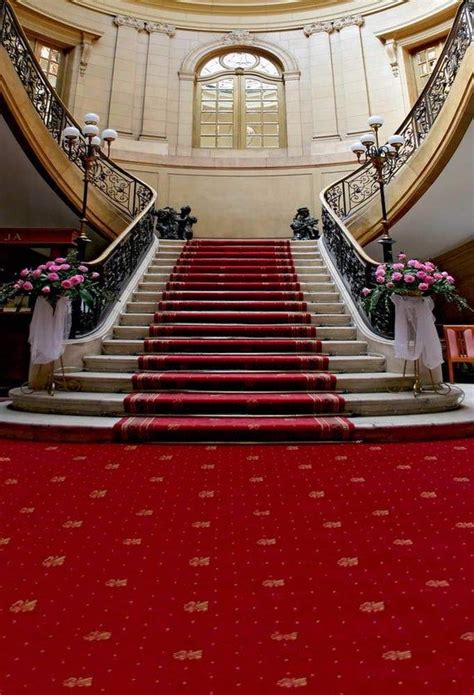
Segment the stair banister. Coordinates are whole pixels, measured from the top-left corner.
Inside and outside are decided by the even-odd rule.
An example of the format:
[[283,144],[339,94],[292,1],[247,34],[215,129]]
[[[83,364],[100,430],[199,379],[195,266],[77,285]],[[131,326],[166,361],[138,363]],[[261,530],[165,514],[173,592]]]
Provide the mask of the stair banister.
[[[365,253],[345,224],[355,212],[369,203],[379,190],[374,167],[369,161],[346,176],[326,187],[320,194],[322,209],[323,234],[322,241],[336,266],[363,319],[376,333],[385,337],[393,337],[393,316],[380,309],[369,318],[365,313],[360,299],[362,287],[374,287],[375,269],[378,263]],[[399,157],[384,173],[384,185],[389,184],[427,137],[446,100],[466,52],[473,40],[474,32],[474,0],[463,0],[459,7],[450,32],[430,79],[402,124],[395,132],[403,137],[405,143]]]

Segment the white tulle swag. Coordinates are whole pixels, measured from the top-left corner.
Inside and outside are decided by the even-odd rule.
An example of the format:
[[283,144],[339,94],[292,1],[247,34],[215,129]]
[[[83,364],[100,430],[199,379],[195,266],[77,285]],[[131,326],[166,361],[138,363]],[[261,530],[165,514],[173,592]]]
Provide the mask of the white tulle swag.
[[64,341],[68,338],[71,327],[71,300],[66,297],[59,298],[54,308],[44,297],[38,297],[35,304],[29,331],[29,342],[31,346],[31,364],[45,364],[56,361],[64,353],[65,345]]
[[442,349],[435,325],[435,318],[432,312],[434,305],[432,297],[414,297],[398,295],[392,295],[391,299],[395,306],[395,357],[407,360],[420,360],[428,369],[432,370],[443,364]]

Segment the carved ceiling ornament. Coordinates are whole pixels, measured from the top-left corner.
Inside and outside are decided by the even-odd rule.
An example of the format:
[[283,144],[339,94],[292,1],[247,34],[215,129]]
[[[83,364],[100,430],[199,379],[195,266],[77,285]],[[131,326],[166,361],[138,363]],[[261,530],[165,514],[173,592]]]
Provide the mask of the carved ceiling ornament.
[[334,29],[334,28],[331,22],[318,22],[314,23],[304,26],[303,30],[305,35],[309,37],[314,34],[319,33],[324,33],[322,32],[331,33]]
[[224,45],[251,45],[255,43],[255,37],[247,30],[241,29],[237,29],[229,32],[224,36],[223,41]]
[[345,27],[354,26],[362,27],[364,23],[364,18],[360,15],[347,15],[349,16],[342,17],[332,21],[315,22],[308,25],[304,26],[303,31],[308,38],[314,34],[325,32],[329,34],[335,31],[339,31]]
[[144,30],[145,26],[145,22],[135,17],[124,15],[118,15],[114,17],[114,24],[119,27],[124,26],[135,28],[139,31]]
[[149,33],[162,33],[167,35],[172,38],[176,33],[176,29],[174,26],[166,24],[159,22],[158,23],[154,22],[145,22],[145,30]]
[[363,16],[359,15],[350,15],[345,17],[339,18],[333,21],[333,28],[338,31],[339,31],[345,27],[352,26],[354,25],[359,27],[363,26],[364,22]]

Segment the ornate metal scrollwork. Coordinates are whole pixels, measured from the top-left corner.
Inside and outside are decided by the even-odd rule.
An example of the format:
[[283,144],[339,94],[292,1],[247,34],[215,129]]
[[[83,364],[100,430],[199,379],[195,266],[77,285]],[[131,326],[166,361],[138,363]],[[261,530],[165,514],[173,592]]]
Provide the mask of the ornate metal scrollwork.
[[[4,0],[0,0],[0,43],[6,50],[19,78],[23,84],[32,104],[55,141],[66,150],[67,146],[61,139],[64,128],[68,126],[78,126],[44,75],[20,26],[9,4]],[[101,151],[97,164],[96,172],[90,181],[112,204],[132,219],[145,209],[153,197],[153,190],[108,159]],[[71,160],[84,172],[83,159],[85,144],[82,140],[78,140]]]
[[[372,199],[378,192],[375,169],[370,161],[325,190],[322,214],[323,232],[323,243],[358,307],[361,317],[376,332],[385,337],[393,337],[393,308],[391,303],[384,306],[379,304],[375,313],[368,317],[360,300],[362,288],[375,286],[375,263],[371,263],[360,253],[354,241],[344,228],[343,222]],[[405,144],[398,158],[387,163],[383,170],[383,183],[387,185],[417,150],[429,133],[446,100],[468,47],[473,40],[474,12],[474,0],[464,0],[459,9],[441,55],[425,88],[402,125],[396,132],[404,137]]]

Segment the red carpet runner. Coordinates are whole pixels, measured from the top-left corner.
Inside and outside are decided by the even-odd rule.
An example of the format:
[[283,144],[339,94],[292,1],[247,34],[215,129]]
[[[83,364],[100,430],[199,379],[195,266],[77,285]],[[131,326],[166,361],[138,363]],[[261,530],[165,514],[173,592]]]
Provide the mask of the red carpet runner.
[[231,441],[346,440],[351,438],[353,429],[350,422],[339,414],[344,412],[344,398],[336,393],[336,376],[328,373],[329,358],[322,353],[323,343],[318,339],[295,270],[289,241],[229,241],[195,240],[185,245],[161,297],[157,295],[156,312],[138,364],[139,371],[132,377],[133,393],[125,398],[125,411],[136,417],[124,418],[114,427],[118,441]]
[[294,690],[311,695],[471,695],[474,641],[469,544],[474,522],[472,507],[472,465],[474,444],[474,440],[376,446],[351,444],[335,445],[192,446],[56,445],[0,442],[0,479],[4,514],[0,531],[2,557],[0,691],[2,695],[63,695],[69,692],[96,695],[276,695]]

